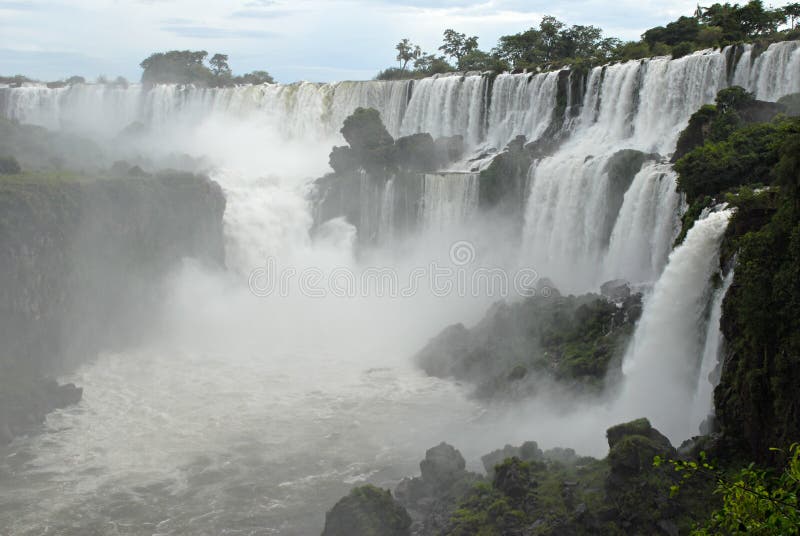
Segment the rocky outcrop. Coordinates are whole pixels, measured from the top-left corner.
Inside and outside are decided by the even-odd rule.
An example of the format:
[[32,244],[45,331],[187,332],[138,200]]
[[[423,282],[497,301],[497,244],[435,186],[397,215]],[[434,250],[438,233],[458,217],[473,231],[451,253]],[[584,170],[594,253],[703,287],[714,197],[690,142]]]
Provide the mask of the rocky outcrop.
[[599,388],[610,370],[617,367],[634,325],[641,313],[641,295],[633,294],[621,299],[622,288],[615,288],[616,301],[592,294],[581,296],[561,296],[554,292],[548,297],[540,294],[512,304],[499,302],[490,308],[483,320],[470,330],[461,324],[447,327],[415,356],[416,363],[429,375],[469,382],[475,386],[477,395],[484,398],[507,397],[530,394],[539,380],[557,380],[567,386],[592,389]]
[[315,227],[335,218],[343,217],[358,229],[358,239],[361,244],[377,243],[382,233],[406,235],[417,229],[423,201],[425,174],[445,168],[464,154],[464,144],[461,135],[436,139],[427,133],[419,133],[395,139],[388,133],[377,111],[373,109],[358,108],[345,121],[341,132],[349,145],[332,148],[329,160],[333,172],[315,181],[312,197]]
[[525,136],[519,136],[509,143],[505,150],[497,155],[492,161],[489,166],[480,172],[480,193],[479,198],[481,209],[495,211],[499,214],[511,214],[516,221],[517,225],[521,230],[524,213],[524,206],[527,195],[528,181],[528,173],[533,160],[531,152],[525,147],[526,141]]
[[12,432],[42,419],[47,411],[79,397],[78,389],[56,388],[44,380],[68,369],[102,349],[114,349],[136,341],[154,322],[163,278],[185,256],[213,265],[224,265],[222,222],[225,200],[220,187],[206,177],[177,173],[95,179],[66,174],[56,175],[22,174],[0,178],[0,340],[4,341],[0,362],[0,394],[4,399],[0,427]]
[[[644,418],[612,427],[607,432],[609,455],[603,460],[578,455],[571,449],[558,448],[542,451],[533,440],[518,446],[508,445],[482,457],[488,478],[466,471],[464,459],[456,448],[444,443],[428,450],[420,465],[422,476],[401,480],[394,494],[413,519],[409,533],[415,536],[514,535],[654,535],[673,536],[686,533],[699,520],[706,519],[716,504],[711,493],[714,481],[702,478],[684,479],[667,460],[682,458],[666,438]],[[338,503],[348,505],[337,512],[343,517],[336,522],[350,529],[352,534],[373,534],[369,532],[358,532],[354,524],[365,518],[375,519],[376,506],[363,506],[380,501],[353,498],[360,488]],[[381,511],[395,511],[388,492],[382,494]],[[672,498],[670,490],[679,485],[682,490]],[[653,463],[657,455],[666,463]]]
[[424,460],[420,463],[421,477],[407,478],[398,484],[395,493],[399,501],[407,508],[413,519],[412,533],[416,535],[425,534],[436,534],[445,526],[458,500],[480,479],[479,475],[466,471],[464,458],[458,450],[444,442],[428,450]]
[[393,499],[390,491],[380,489],[370,485],[355,488],[335,505],[331,511],[327,512],[325,526],[321,536],[410,536],[411,519],[403,507]]

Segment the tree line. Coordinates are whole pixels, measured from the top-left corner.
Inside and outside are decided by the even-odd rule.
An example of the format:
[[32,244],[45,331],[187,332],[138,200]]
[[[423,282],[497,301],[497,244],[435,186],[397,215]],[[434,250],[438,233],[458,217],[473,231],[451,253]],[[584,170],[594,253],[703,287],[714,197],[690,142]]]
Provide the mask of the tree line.
[[174,50],[162,53],[154,53],[140,63],[143,70],[141,82],[146,85],[150,85],[166,83],[185,84],[192,84],[207,87],[223,87],[241,84],[259,84],[276,82],[267,71],[258,70],[238,76],[234,75],[228,63],[228,54],[215,53],[209,60],[207,51]]
[[495,47],[489,51],[480,50],[477,36],[468,36],[450,28],[444,31],[442,44],[435,53],[427,53],[406,37],[396,45],[398,67],[391,67],[380,72],[376,78],[385,80],[422,77],[453,71],[480,71],[537,70],[557,68],[566,65],[584,65],[589,66],[615,61],[622,61],[660,55],[671,55],[677,58],[697,50],[762,39],[779,40],[800,39],[800,3],[790,3],[780,8],[766,8],[761,0],[752,0],[746,4],[716,3],[708,7],[698,7],[693,16],[683,16],[668,24],[646,30],[639,41],[625,42],[616,38],[604,36],[603,30],[594,26],[574,25],[570,26],[552,16],[544,16],[538,26],[516,34],[502,36]]

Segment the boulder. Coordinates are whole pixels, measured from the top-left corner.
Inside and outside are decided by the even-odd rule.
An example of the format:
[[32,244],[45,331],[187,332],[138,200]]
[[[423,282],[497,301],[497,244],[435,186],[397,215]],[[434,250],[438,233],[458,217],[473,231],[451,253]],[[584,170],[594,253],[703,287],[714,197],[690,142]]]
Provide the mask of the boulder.
[[459,451],[450,445],[443,442],[438,445],[426,451],[426,457],[420,464],[420,468],[423,481],[428,482],[439,488],[447,487],[463,477],[465,473],[465,460]]
[[346,496],[337,502],[331,511],[327,512],[323,536],[410,536],[411,519],[407,511],[392,496],[390,491],[380,489],[371,485],[355,488]]
[[628,281],[621,279],[616,279],[614,280],[608,281],[602,284],[600,288],[601,294],[602,295],[611,301],[620,302],[625,300],[631,296],[631,288]]

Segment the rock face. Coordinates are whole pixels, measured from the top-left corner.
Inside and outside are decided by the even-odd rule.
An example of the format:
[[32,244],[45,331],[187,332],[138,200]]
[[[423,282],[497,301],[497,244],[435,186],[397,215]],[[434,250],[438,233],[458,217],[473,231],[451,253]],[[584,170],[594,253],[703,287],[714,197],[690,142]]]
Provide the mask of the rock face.
[[352,489],[351,493],[340,500],[326,515],[325,527],[321,536],[410,536],[411,519],[406,511],[398,502],[393,499],[390,491],[368,485]]
[[343,217],[358,228],[358,239],[363,245],[378,241],[380,232],[387,232],[380,226],[390,226],[392,234],[400,235],[407,234],[417,229],[423,201],[425,174],[435,172],[461,157],[464,150],[462,136],[457,136],[435,139],[429,133],[419,133],[395,139],[388,133],[377,111],[373,109],[358,108],[345,121],[341,132],[349,145],[332,148],[329,161],[333,172],[317,179],[312,196],[315,226],[337,217]]
[[600,387],[610,368],[617,366],[636,321],[641,313],[641,295],[637,294],[622,297],[627,284],[615,284],[605,289],[616,299],[605,298],[594,294],[562,297],[556,292],[550,292],[549,298],[539,294],[514,304],[499,302],[490,308],[484,319],[470,330],[460,324],[450,326],[429,342],[416,356],[416,362],[429,375],[466,381],[476,386],[476,395],[486,398],[524,395],[534,388],[537,380],[552,379],[582,388]]
[[428,450],[424,460],[420,463],[421,477],[407,478],[399,483],[395,492],[397,498],[409,511],[414,521],[413,534],[435,534],[445,526],[459,498],[465,494],[473,484],[480,479],[479,475],[466,471],[464,458],[458,450],[445,443],[441,444]]
[[182,173],[169,173],[152,176],[106,179],[56,179],[25,174],[0,179],[0,339],[4,343],[0,360],[0,395],[15,408],[0,416],[0,427],[12,432],[42,419],[45,412],[80,398],[79,390],[55,387],[42,379],[59,374],[101,349],[117,348],[135,340],[155,320],[153,312],[160,298],[162,280],[182,258],[191,257],[211,265],[224,265],[222,217],[226,203],[220,187],[206,178]]

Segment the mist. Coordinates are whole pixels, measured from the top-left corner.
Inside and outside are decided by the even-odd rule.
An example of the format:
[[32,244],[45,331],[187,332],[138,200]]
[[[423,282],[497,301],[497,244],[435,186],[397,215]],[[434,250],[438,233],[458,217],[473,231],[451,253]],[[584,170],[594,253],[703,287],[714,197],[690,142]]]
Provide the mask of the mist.
[[[709,49],[674,60],[662,57],[588,70],[585,88],[556,113],[558,73],[506,74],[495,80],[491,106],[487,100],[489,78],[478,74],[432,77],[417,81],[241,86],[214,89],[164,85],[123,89],[94,86],[4,88],[3,116],[81,140],[61,163],[39,163],[48,174],[79,169],[127,185],[160,177],[160,169],[173,169],[159,188],[195,188],[213,197],[218,185],[224,207],[203,197],[187,206],[159,190],[157,209],[144,202],[127,225],[117,206],[140,206],[115,192],[80,205],[75,237],[64,255],[70,278],[79,274],[80,291],[57,342],[45,350],[55,355],[71,347],[69,360],[60,359],[59,381],[83,388],[82,402],[51,412],[36,433],[23,434],[5,447],[0,472],[0,532],[78,534],[316,534],[325,526],[325,512],[354,486],[369,483],[390,488],[417,471],[425,450],[444,441],[461,449],[469,469],[482,472],[480,457],[494,449],[534,440],[543,448],[565,447],[598,459],[608,455],[607,428],[645,416],[676,445],[696,434],[711,412],[722,300],[719,250],[732,211],[724,206],[705,212],[674,249],[685,208],[668,159],[692,113],[726,87],[733,71],[765,100],[799,89],[797,77],[766,83],[756,75],[797,63],[796,42],[792,58],[778,44],[765,51],[749,77],[728,65],[732,53]],[[628,302],[600,295],[601,284],[623,278],[628,294],[641,294],[641,313],[621,354],[609,359],[608,373],[589,381],[562,381],[550,371],[529,366],[509,397],[483,396],[468,380],[427,375],[414,357],[448,326],[476,329],[501,301],[512,307],[533,298],[563,302],[580,294],[622,310]],[[328,162],[332,148],[349,143],[339,129],[358,107],[375,108],[393,142],[404,136],[428,132],[433,140],[458,136],[464,152],[438,169],[387,174],[361,169],[352,176],[360,218],[320,218],[320,178],[337,173]],[[513,149],[510,143],[523,133],[538,152],[516,179],[523,194],[487,210],[482,172]],[[110,246],[117,225],[132,237],[129,245]],[[149,220],[176,231],[167,237],[147,230]],[[398,207],[408,207],[414,223],[401,228]],[[164,242],[167,260],[149,252],[149,244]],[[222,211],[220,236],[212,234],[214,210]],[[399,199],[414,187],[422,193],[412,203]],[[184,249],[172,249],[175,236],[188,239]],[[678,96],[667,88],[692,88]],[[22,164],[34,167],[35,151]],[[519,336],[499,331],[496,338]]]

